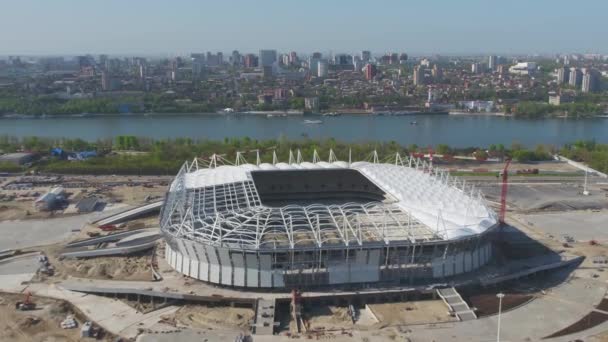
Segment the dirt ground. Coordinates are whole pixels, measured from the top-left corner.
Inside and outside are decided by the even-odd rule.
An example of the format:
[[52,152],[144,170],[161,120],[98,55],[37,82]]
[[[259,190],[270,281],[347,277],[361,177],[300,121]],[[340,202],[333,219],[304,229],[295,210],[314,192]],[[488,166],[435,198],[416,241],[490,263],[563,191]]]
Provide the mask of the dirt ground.
[[[23,296],[14,294],[0,293],[0,341],[31,342],[29,341],[42,342],[62,342],[81,341],[79,328],[71,329],[62,329],[59,324],[68,314],[72,314],[69,306],[65,302],[44,298],[35,297],[31,299],[37,304],[37,309],[29,311],[21,311],[15,310],[15,302],[18,300],[23,300]],[[104,340],[111,341],[110,336]],[[79,321],[79,327],[83,322]]]
[[[121,202],[130,205],[138,205],[150,201],[162,199],[166,190],[171,177],[163,177],[147,176],[143,177],[133,176],[65,176],[58,182],[43,185],[37,184],[32,188],[21,190],[6,189],[0,188],[0,220],[18,220],[42,218],[65,215],[63,211],[47,212],[39,212],[34,209],[33,204],[38,197],[54,187],[66,184],[82,184],[82,187],[71,187],[65,188],[68,198],[68,202],[73,205],[83,198],[93,195],[100,198],[107,203]],[[21,176],[4,178],[0,180],[3,186],[13,182],[21,182]]]
[[96,279],[109,280],[149,281],[153,280],[150,264],[152,253],[150,250],[139,254],[126,257],[120,256],[115,256],[99,257],[84,259],[64,259],[60,262],[54,264],[56,268],[56,276],[64,278],[69,276]]
[[423,301],[414,301],[393,303],[377,304],[370,304],[369,306],[382,325],[405,324],[427,324],[443,322],[457,321],[457,318],[449,316],[447,306],[440,300],[425,300]]
[[21,199],[7,202],[0,202],[0,221],[11,220],[35,219],[48,218],[54,217],[55,213],[47,212],[38,212],[34,210],[33,205],[33,199]]
[[307,321],[309,330],[316,330],[321,329],[328,330],[333,330],[345,328],[353,328],[352,320],[348,312],[348,307],[316,305],[314,306],[305,308],[304,317]]
[[128,280],[133,281],[149,281],[153,280],[150,266],[151,252],[146,254],[137,256],[123,257],[118,256],[114,257],[99,257],[87,259],[64,259],[61,266],[62,270],[69,276],[97,279]]
[[[468,300],[470,306],[476,308],[476,314],[480,317],[496,314],[498,311],[498,300],[495,294],[481,294],[479,295],[470,297]],[[506,293],[502,301],[502,312],[509,310],[526,303],[533,299],[535,296],[528,294],[512,294]]]
[[48,258],[50,263],[55,269],[55,273],[52,277],[41,275],[37,275],[34,281],[55,281],[61,279],[66,279],[70,276],[74,277],[107,280],[150,281],[153,280],[150,264],[152,256],[152,251],[145,251],[128,257],[116,256],[99,257],[84,259],[66,259],[59,260],[59,256],[65,248],[64,244],[55,244],[36,249],[44,253]]
[[193,328],[213,328],[211,329],[222,328],[239,329],[248,330],[251,322],[254,320],[254,311],[250,308],[228,307],[211,307],[200,305],[184,305],[171,317],[162,317],[166,320],[174,320],[178,324]]

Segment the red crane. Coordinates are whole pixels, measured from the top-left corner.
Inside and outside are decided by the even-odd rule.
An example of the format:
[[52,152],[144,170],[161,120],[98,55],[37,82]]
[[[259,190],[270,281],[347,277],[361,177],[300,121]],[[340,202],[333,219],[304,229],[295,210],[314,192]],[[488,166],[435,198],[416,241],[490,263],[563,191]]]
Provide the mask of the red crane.
[[500,208],[499,221],[501,225],[505,224],[506,205],[506,201],[508,186],[508,169],[510,165],[511,161],[510,157],[506,161],[504,168],[501,174],[502,176],[502,187],[500,203]]

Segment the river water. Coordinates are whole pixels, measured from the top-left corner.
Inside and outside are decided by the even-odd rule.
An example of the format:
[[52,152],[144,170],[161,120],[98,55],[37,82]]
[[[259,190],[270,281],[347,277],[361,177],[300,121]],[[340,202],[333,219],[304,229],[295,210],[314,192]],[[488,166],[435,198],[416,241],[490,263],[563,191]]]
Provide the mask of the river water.
[[[133,135],[141,137],[164,138],[186,137],[217,140],[226,137],[248,137],[256,139],[267,139],[285,137],[293,139],[308,137],[312,139],[334,138],[344,142],[381,141],[395,141],[401,144],[435,145],[441,143],[455,147],[484,146],[501,143],[509,147],[514,141],[530,147],[539,144],[549,144],[558,146],[581,139],[594,139],[599,142],[608,143],[608,119],[600,118],[579,120],[557,119],[529,120],[490,116],[419,115],[407,116],[379,116],[345,115],[337,117],[278,117],[268,118],[262,115],[233,116],[213,115],[138,115],[66,117],[39,119],[29,118],[0,118],[0,135],[81,138],[91,141],[121,135]],[[304,119],[321,119],[323,124],[305,124]]]

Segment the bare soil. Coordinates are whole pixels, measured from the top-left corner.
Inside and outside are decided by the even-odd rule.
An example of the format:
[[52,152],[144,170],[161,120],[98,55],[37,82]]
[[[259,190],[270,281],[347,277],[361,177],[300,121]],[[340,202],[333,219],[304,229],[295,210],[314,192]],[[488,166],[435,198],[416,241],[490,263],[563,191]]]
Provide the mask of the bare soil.
[[[78,319],[78,314],[71,311],[70,305],[62,301],[38,297],[33,297],[32,300],[37,306],[36,310],[26,311],[21,311],[15,310],[15,305],[16,301],[23,300],[23,295],[3,293],[0,293],[0,341],[5,341],[28,342],[32,341],[49,342],[62,342],[81,341],[80,334],[80,329],[62,329],[59,324],[69,314],[74,314],[79,322],[79,327],[83,323],[83,319]],[[111,337],[107,336],[105,341],[111,341]]]
[[188,304],[183,306],[175,313],[173,317],[163,317],[163,319],[170,320],[174,319],[178,324],[193,328],[210,328],[215,329],[219,327],[234,329],[239,329],[248,330],[254,318],[254,310],[249,308],[229,307],[211,307],[200,305],[192,305]]
[[315,306],[307,307],[303,313],[303,318],[307,321],[308,329],[313,330],[323,329],[324,330],[332,330],[346,328],[352,328],[353,326],[352,320],[348,313],[348,307],[316,305]]
[[448,312],[448,307],[440,300],[424,300],[417,301],[377,304],[370,304],[369,306],[383,326],[384,325],[403,324],[429,324],[443,322],[455,321],[458,319],[450,316]]
[[[498,312],[499,301],[495,294],[481,294],[469,297],[467,301],[472,308],[477,308],[476,313],[478,317],[480,317],[497,314]],[[506,311],[526,303],[534,298],[534,296],[529,294],[505,294],[505,296],[502,300],[502,312]]]
[[61,261],[60,267],[65,274],[76,277],[107,280],[109,279],[116,280],[143,281],[149,281],[153,280],[150,264],[151,258],[151,251],[140,255],[125,257],[118,256],[114,257],[99,257],[87,259],[65,259]]

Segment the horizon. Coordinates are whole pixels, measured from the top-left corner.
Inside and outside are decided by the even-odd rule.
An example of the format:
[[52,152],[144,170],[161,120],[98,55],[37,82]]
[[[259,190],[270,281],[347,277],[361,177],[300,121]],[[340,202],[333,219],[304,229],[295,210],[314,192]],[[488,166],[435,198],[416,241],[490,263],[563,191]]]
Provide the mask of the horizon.
[[[134,0],[127,4],[117,0],[109,0],[97,5],[83,5],[75,0],[52,1],[24,0],[6,5],[0,17],[0,30],[11,33],[0,38],[0,55],[76,55],[89,54],[170,56],[202,51],[217,51],[228,52],[235,50],[253,52],[266,48],[282,51],[319,51],[350,52],[364,50],[380,53],[391,51],[405,52],[411,55],[506,55],[552,55],[562,53],[608,53],[606,45],[601,43],[608,34],[608,26],[603,25],[602,13],[608,13],[608,3],[591,0],[582,0],[576,5],[586,11],[573,11],[566,0],[528,2],[521,0],[511,1],[504,10],[480,0],[468,0],[458,3],[436,0],[424,3],[403,3],[391,1],[381,5],[372,5],[362,0],[349,1],[348,5],[312,0],[306,6],[286,5],[275,0],[269,0],[262,4],[233,0],[210,4],[189,0],[179,0],[172,2]],[[509,8],[522,9],[513,15]]]

